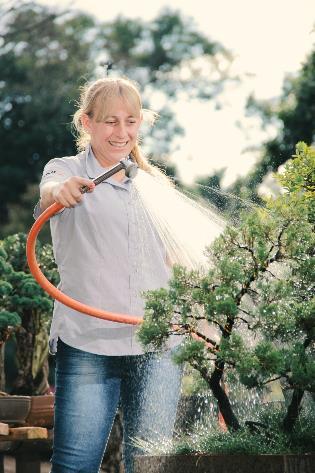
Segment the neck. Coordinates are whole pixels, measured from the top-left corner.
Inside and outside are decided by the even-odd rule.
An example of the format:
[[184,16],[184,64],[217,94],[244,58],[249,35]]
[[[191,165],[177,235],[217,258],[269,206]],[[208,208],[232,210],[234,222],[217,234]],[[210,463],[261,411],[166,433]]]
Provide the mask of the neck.
[[[101,167],[106,168],[111,168],[117,164],[119,164],[115,161],[109,159],[93,147],[91,146],[94,156],[98,162]],[[122,170],[116,173],[111,178],[117,181],[122,181],[125,176],[125,172],[122,168]]]

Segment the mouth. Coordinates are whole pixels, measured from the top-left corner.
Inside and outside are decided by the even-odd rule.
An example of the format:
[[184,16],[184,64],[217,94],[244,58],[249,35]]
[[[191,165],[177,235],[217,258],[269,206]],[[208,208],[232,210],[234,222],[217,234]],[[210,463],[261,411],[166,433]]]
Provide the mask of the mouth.
[[116,148],[123,148],[127,145],[128,141],[119,142],[117,141],[108,141],[110,145]]

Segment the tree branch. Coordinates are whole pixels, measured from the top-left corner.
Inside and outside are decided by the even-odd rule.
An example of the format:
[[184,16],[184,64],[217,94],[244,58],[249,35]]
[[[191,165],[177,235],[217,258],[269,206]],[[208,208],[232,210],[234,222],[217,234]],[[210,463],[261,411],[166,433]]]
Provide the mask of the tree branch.
[[212,349],[208,351],[212,351],[215,354],[217,352],[218,346],[216,342],[203,334],[203,333],[200,332],[195,330],[190,324],[178,324],[178,326],[182,328],[187,332],[193,336],[194,335],[197,337],[195,338],[199,338],[206,342],[207,344],[212,345],[213,349]]
[[233,319],[236,320],[240,320],[247,324],[248,325],[248,329],[252,329],[252,328],[249,322],[245,319],[239,316],[237,316]]
[[260,384],[265,385],[274,381],[281,379],[283,376],[281,375],[279,376],[274,378],[266,381]]
[[280,280],[278,277],[273,274],[270,270],[266,269],[265,271],[269,273],[272,277],[278,280]]
[[[290,224],[290,222],[287,222],[283,227],[279,233],[277,240],[277,243],[278,249],[274,257],[269,259],[267,266],[273,262],[278,261],[281,259],[282,253],[281,255],[282,247],[282,243],[281,239],[285,230],[287,229]],[[266,268],[267,270],[267,267]]]

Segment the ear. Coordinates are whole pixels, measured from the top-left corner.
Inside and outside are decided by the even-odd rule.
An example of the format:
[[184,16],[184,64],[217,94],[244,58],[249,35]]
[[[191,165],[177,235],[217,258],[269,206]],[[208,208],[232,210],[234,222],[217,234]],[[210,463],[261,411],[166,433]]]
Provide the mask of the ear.
[[84,130],[90,133],[91,127],[91,120],[89,116],[85,113],[83,113],[80,118],[82,126],[83,126]]

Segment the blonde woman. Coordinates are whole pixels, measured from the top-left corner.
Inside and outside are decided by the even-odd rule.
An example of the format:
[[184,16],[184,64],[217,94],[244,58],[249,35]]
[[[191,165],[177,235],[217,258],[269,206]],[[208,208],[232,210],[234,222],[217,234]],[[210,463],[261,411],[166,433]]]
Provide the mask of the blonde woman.
[[[51,159],[45,167],[40,185],[39,213],[56,201],[66,208],[50,220],[54,252],[60,275],[60,290],[80,301],[112,312],[142,316],[144,311],[143,291],[167,286],[170,274],[163,246],[139,201],[134,198],[133,182],[121,171],[95,188],[93,179],[126,157],[135,162],[142,171],[153,174],[159,173],[143,156],[138,143],[141,124],[145,118],[154,118],[153,114],[142,109],[140,94],[135,84],[126,78],[105,78],[86,85],[83,89],[73,122],[77,132],[79,153],[75,156]],[[160,357],[155,352],[144,353],[135,336],[136,326],[105,321],[79,313],[56,301],[50,335],[50,350],[56,354],[56,380],[54,442],[51,473],[67,473],[74,472],[95,473],[99,471],[103,455],[119,403],[123,413],[124,441],[123,450],[126,473],[133,472],[133,459],[137,450],[131,440],[136,437],[151,440],[172,436],[180,387],[181,373],[171,360],[171,352],[179,342],[179,337],[173,337],[166,352]],[[89,193],[81,194],[81,186],[89,186]]]

